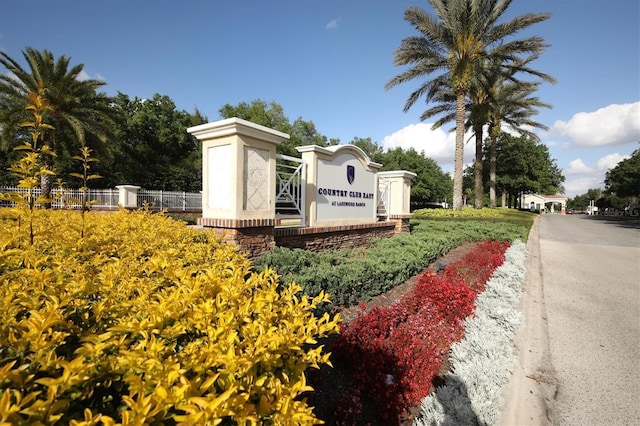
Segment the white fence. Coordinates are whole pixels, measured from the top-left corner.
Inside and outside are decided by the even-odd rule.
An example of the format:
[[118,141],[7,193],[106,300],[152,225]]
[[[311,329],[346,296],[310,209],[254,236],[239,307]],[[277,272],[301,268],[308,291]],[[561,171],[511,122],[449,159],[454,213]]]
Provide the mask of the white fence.
[[179,192],[156,190],[139,190],[137,194],[137,203],[139,207],[146,206],[153,209],[165,209],[169,211],[202,211],[202,193],[196,193]]
[[[137,207],[147,207],[154,210],[183,211],[202,211],[202,193],[179,192],[156,190],[137,190]],[[91,202],[91,208],[104,209],[118,209],[120,202],[120,193],[118,189],[88,189],[86,202]],[[78,189],[54,189],[52,196],[54,197],[52,208],[62,208],[81,209],[83,193]],[[23,194],[27,193],[27,188],[9,187],[0,187],[0,193],[18,192]],[[0,205],[12,205],[12,202],[0,199]],[[40,196],[40,188],[34,188],[34,197]]]

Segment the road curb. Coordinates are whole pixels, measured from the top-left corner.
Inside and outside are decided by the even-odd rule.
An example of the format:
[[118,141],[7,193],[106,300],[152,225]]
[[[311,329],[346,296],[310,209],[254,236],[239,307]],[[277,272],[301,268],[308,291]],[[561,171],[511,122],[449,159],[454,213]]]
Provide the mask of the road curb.
[[539,242],[539,225],[540,215],[535,220],[528,236],[527,245],[528,256],[527,263],[527,272],[521,296],[520,309],[524,318],[524,323],[517,336],[515,349],[517,360],[513,375],[503,392],[504,403],[499,424],[504,426],[519,425],[550,425],[550,403],[554,400],[557,388],[555,376],[550,357],[547,315],[544,298],[544,290]]

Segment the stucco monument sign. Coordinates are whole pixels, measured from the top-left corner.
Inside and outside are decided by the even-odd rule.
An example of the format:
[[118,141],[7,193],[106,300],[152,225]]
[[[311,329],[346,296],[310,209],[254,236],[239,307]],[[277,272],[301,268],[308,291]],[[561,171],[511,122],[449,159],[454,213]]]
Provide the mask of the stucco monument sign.
[[[404,170],[380,172],[381,165],[371,161],[360,148],[354,145],[340,145],[324,147],[314,145],[295,148],[301,153],[302,159],[290,157],[284,160],[301,163],[300,174],[296,178],[282,179],[276,168],[276,159],[283,157],[276,154],[276,145],[289,138],[287,134],[237,118],[232,118],[188,128],[188,132],[203,142],[203,209],[199,224],[214,229],[227,240],[236,243],[252,256],[257,256],[271,249],[276,243],[299,248],[323,249],[365,244],[368,239],[388,236],[409,230],[411,179],[416,175]],[[281,192],[288,191],[287,195],[302,194],[300,202],[293,196],[284,200],[295,201],[300,226],[283,226],[282,212],[276,213],[276,203],[280,202]],[[296,191],[291,191],[288,185],[295,185]]]
[[327,147],[314,146],[297,147],[308,167],[307,176],[307,190],[309,221],[311,225],[318,225],[330,223],[365,223],[377,220],[376,212],[378,196],[377,189],[377,173],[382,165],[370,161],[366,154],[359,147],[352,145],[338,145]]

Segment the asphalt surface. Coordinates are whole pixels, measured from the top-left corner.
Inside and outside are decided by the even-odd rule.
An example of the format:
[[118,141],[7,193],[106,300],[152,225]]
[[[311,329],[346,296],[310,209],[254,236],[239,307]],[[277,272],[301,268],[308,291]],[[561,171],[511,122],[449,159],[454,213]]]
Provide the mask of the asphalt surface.
[[640,425],[640,219],[578,215],[552,215],[539,216],[529,237],[528,245],[530,256],[522,304],[525,324],[518,341],[518,366],[504,394],[506,401],[501,420],[502,425]]

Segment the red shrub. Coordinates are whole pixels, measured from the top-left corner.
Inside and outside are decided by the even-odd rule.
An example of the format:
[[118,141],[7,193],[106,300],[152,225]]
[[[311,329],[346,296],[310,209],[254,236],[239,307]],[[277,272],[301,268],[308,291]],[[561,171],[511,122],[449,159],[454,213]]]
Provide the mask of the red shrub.
[[[439,373],[442,361],[449,351],[451,344],[461,339],[464,333],[463,320],[473,313],[476,295],[483,291],[486,282],[493,272],[504,260],[504,254],[509,244],[486,240],[465,256],[449,265],[440,276],[428,271],[420,276],[413,290],[398,301],[385,308],[376,307],[367,313],[360,315],[347,326],[342,327],[341,334],[331,348],[336,361],[343,363],[352,373],[356,389],[348,389],[349,406],[335,412],[338,424],[351,424],[357,418],[362,405],[359,399],[366,398],[376,403],[378,419],[388,425],[399,424],[399,417],[409,408],[417,403],[430,392],[433,380]],[[340,410],[345,417],[340,419]]]

